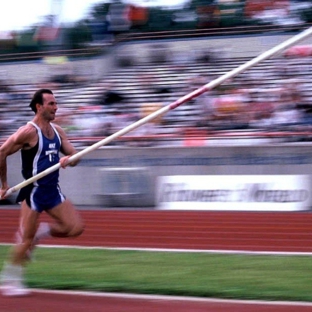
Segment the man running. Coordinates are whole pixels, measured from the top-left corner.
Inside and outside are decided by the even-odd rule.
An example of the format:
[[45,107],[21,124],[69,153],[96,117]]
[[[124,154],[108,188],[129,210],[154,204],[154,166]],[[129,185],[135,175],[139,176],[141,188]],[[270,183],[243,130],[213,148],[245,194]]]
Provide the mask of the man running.
[[[82,234],[84,227],[83,222],[76,208],[62,193],[59,186],[59,170],[56,170],[33,183],[21,189],[17,197],[17,202],[21,204],[19,229],[16,233],[16,244],[13,248],[9,259],[3,267],[1,278],[1,286],[3,294],[10,296],[27,295],[30,291],[23,285],[23,272],[25,264],[31,257],[32,250],[41,238],[50,236],[55,237],[75,237]],[[35,113],[34,119],[20,128],[4,142],[0,149],[0,178],[1,184],[0,195],[3,200],[9,188],[7,177],[7,157],[21,149],[22,173],[25,180],[37,174],[58,163],[64,169],[67,165],[75,166],[79,161],[68,162],[69,157],[77,152],[68,139],[63,129],[52,122],[55,118],[58,107],[52,91],[48,89],[39,89],[34,95],[29,106]],[[40,214],[44,211],[54,219],[52,223],[39,222]],[[59,152],[65,155],[60,159]]]

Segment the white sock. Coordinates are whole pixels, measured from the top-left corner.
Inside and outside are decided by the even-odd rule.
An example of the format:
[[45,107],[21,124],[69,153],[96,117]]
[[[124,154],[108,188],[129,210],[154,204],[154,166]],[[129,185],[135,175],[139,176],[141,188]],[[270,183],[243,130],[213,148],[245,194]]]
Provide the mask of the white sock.
[[50,236],[50,225],[46,222],[41,222],[39,225],[39,226],[35,235],[35,239],[38,240],[45,238]]
[[23,267],[20,265],[14,265],[10,263],[6,262],[5,264],[4,262],[4,266],[1,273],[1,282],[12,281],[22,281],[23,277]]

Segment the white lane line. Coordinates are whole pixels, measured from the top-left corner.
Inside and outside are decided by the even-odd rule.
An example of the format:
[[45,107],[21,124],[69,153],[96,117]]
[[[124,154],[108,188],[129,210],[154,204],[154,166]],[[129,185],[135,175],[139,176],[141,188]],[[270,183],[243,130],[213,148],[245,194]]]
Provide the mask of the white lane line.
[[[186,249],[164,248],[147,248],[125,247],[116,247],[94,246],[70,245],[59,245],[43,244],[39,244],[38,247],[45,248],[58,248],[71,249],[94,250],[102,250],[125,251],[132,251],[155,252],[161,252],[184,253],[196,253],[219,254],[226,254],[257,255],[266,255],[289,256],[312,256],[312,252],[286,252],[280,251],[282,252],[272,251],[260,251],[238,250],[216,250],[208,249],[210,250],[194,249]],[[0,243],[0,246],[11,246],[14,244],[4,243]]]
[[263,305],[286,306],[303,306],[312,307],[312,302],[285,301],[244,300],[225,299],[209,298],[196,297],[182,296],[154,295],[137,294],[123,293],[95,292],[87,291],[79,291],[57,290],[33,289],[29,289],[35,293],[50,294],[73,295],[114,298],[127,299],[151,300],[174,301],[181,301],[209,303],[224,303],[235,304],[258,305]]

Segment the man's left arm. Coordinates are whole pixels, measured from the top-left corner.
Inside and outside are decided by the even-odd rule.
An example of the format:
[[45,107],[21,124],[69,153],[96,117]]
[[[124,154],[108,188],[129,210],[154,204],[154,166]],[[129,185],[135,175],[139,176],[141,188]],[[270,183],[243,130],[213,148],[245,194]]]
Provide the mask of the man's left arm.
[[70,142],[65,132],[62,128],[58,126],[57,129],[61,139],[61,153],[65,155],[66,156],[61,157],[60,160],[61,167],[64,168],[68,166],[76,166],[79,162],[80,161],[79,159],[71,162],[70,163],[68,162],[69,158],[75,154],[76,154],[77,151],[76,150],[72,143]]

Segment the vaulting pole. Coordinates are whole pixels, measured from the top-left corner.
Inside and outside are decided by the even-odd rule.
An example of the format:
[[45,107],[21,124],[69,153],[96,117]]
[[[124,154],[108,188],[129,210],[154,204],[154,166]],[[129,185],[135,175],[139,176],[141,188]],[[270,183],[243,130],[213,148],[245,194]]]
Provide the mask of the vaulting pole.
[[[188,94],[143,118],[133,123],[100,141],[88,147],[73,155],[69,158],[69,162],[75,161],[81,158],[87,154],[109,143],[115,139],[122,136],[135,129],[149,122],[157,117],[165,114],[169,111],[174,109],[184,103],[218,86],[227,80],[234,77],[250,68],[251,67],[256,65],[262,61],[267,59],[303,40],[310,36],[312,33],[312,26],[302,32],[290,38],[282,43],[263,53],[249,61],[223,75]],[[7,191],[6,196],[8,196],[13,193],[60,168],[60,164],[59,163],[28,179],[14,186]]]

